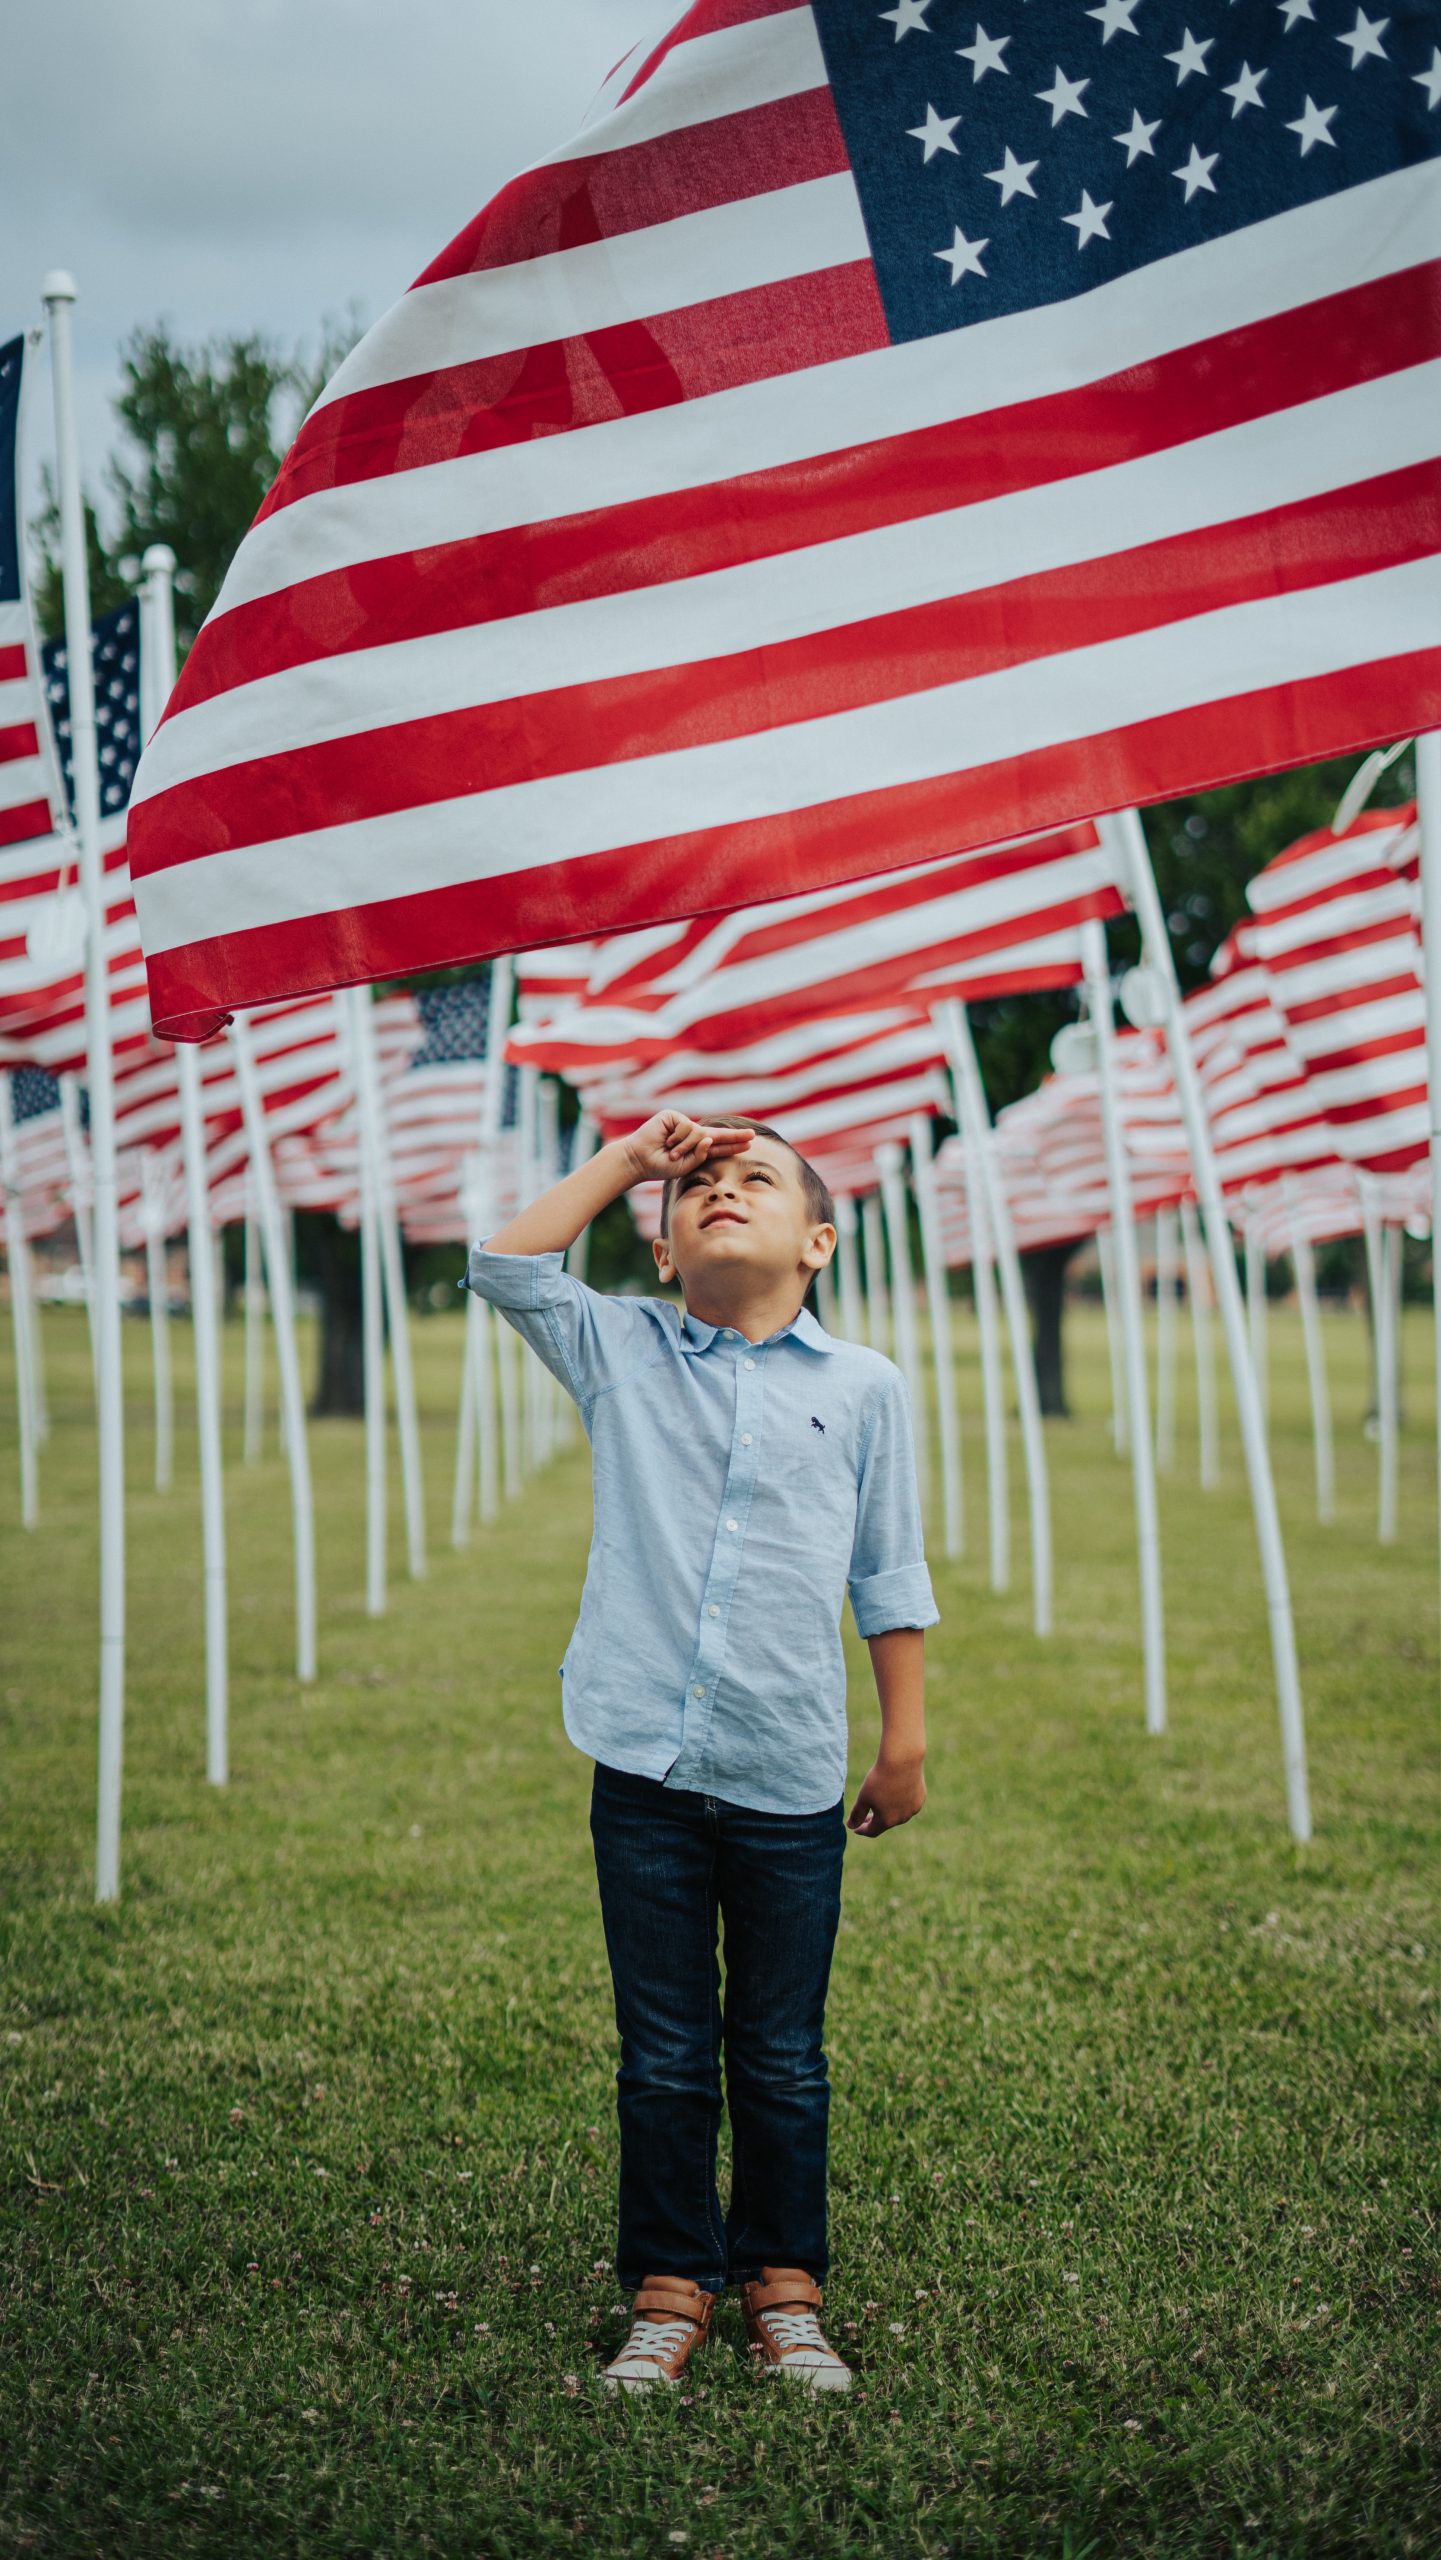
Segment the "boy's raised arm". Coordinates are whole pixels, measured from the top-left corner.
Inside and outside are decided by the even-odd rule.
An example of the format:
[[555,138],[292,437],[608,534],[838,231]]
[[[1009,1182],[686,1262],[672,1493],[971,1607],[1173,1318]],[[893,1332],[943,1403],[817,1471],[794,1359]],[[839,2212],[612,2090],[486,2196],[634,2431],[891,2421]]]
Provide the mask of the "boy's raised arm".
[[709,1159],[737,1155],[750,1144],[750,1131],[712,1129],[680,1112],[668,1109],[655,1115],[627,1139],[610,1142],[484,1241],[490,1253],[528,1256],[566,1250],[601,1211],[638,1181],[681,1177]]

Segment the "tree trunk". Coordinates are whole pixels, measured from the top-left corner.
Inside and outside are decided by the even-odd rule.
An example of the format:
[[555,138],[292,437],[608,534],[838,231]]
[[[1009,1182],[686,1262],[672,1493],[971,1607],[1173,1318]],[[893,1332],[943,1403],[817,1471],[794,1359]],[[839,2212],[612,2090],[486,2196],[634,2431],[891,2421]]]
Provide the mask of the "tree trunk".
[[312,1411],[317,1416],[359,1416],[364,1406],[360,1245],[358,1234],[347,1232],[332,1215],[317,1215],[307,1220],[310,1269],[321,1298],[318,1371]]
[[1022,1269],[1031,1315],[1039,1397],[1043,1416],[1070,1418],[1064,1380],[1063,1325],[1066,1271],[1081,1242],[1077,1239],[1032,1250],[1022,1256]]

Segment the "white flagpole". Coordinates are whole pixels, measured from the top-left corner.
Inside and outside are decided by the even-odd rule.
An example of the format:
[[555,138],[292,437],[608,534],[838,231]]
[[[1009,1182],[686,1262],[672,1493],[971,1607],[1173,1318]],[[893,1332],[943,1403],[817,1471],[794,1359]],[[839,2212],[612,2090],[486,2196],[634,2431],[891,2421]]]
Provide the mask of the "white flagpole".
[[923,1513],[928,1508],[930,1491],[929,1426],[919,1354],[915,1292],[909,1248],[907,1200],[901,1146],[889,1140],[876,1149],[890,1261],[896,1361],[906,1381],[912,1407],[918,1489]]
[[1245,1316],[1205,1108],[1184,1019],[1173,956],[1139,812],[1131,809],[1099,822],[1137,914],[1145,963],[1165,1028],[1174,1081],[1192,1163],[1236,1393],[1268,1608],[1290,1828],[1299,1841],[1312,1834],[1303,1713],[1287,1569],[1261,1405],[1247,1344]]
[[[1420,815],[1420,872],[1423,948],[1441,953],[1441,735],[1431,732],[1417,739],[1415,752]],[[1441,1228],[1441,967],[1433,965],[1424,972],[1428,1075],[1428,1110],[1432,1203],[1433,1311],[1437,1394],[1441,1398],[1441,1275],[1437,1271],[1436,1237]],[[1438,1473],[1441,1469],[1441,1432],[1437,1433]]]
[[420,1439],[403,1259],[390,1144],[386,1096],[379,1072],[372,1001],[367,988],[350,989],[362,1150],[369,1149],[385,1310],[388,1318],[407,1537],[408,1570],[412,1579],[425,1578],[427,1568],[424,1498]]
[[960,1134],[967,1217],[971,1248],[971,1275],[980,1346],[987,1467],[990,1588],[999,1594],[1010,1588],[1010,1536],[1007,1428],[992,1236],[982,1158],[984,1134],[976,1121],[967,1084],[952,1062],[951,1077],[954,1110]]
[[[542,1189],[553,1187],[560,1174],[559,1088],[554,1079],[545,1075],[540,1079],[537,1100],[538,1134],[538,1160]],[[553,1459],[562,1440],[569,1436],[569,1425],[575,1409],[552,1372],[542,1364],[541,1380],[543,1440],[546,1459]]]
[[75,804],[81,884],[86,906],[86,1024],[94,1211],[93,1334],[96,1373],[100,1504],[100,1673],[96,1899],[111,1901],[119,1895],[125,1664],[125,1547],[123,1409],[117,1186],[103,875],[99,841],[99,797],[88,571],[74,391],[73,329],[74,279],[62,270],[47,274],[41,290],[50,315],[56,454]]
[[1197,1382],[1200,1485],[1209,1491],[1219,1484],[1219,1448],[1215,1369],[1208,1276],[1199,1225],[1193,1203],[1186,1199],[1180,1206],[1180,1221],[1191,1316]]
[[1156,1463],[1159,1472],[1167,1472],[1173,1466],[1175,1450],[1177,1229],[1175,1211],[1164,1207],[1156,1212],[1156,1292],[1157,1314],[1156,1351],[1157,1379],[1156,1410]]
[[94,1188],[80,1112],[80,1081],[74,1074],[64,1074],[57,1081],[77,1253],[82,1279],[93,1372],[98,1364],[97,1324],[95,1307],[94,1240],[91,1207],[85,1195]]
[[910,1152],[919,1219],[935,1378],[941,1466],[944,1546],[948,1558],[959,1558],[964,1552],[964,1517],[962,1440],[954,1357],[949,1286],[936,1198],[931,1150],[933,1123],[926,1115],[915,1115],[910,1121]]
[[1267,1280],[1267,1262],[1260,1240],[1256,1217],[1249,1208],[1242,1211],[1246,1300],[1251,1358],[1260,1405],[1263,1428],[1269,1425],[1269,1358]]
[[384,1615],[387,1604],[387,1495],[385,1321],[380,1245],[380,1195],[371,1098],[362,1063],[369,996],[367,988],[351,986],[333,997],[337,1028],[348,1061],[356,1111],[359,1168],[363,1403],[366,1488],[366,1611],[372,1618]]
[[165,1189],[163,1170],[149,1149],[141,1154],[141,1193],[140,1214],[144,1239],[150,1322],[155,1419],[155,1486],[160,1492],[173,1489],[173,1385],[169,1321]]
[[1089,919],[1081,925],[1081,946],[1089,1013],[1096,1037],[1096,1062],[1114,1246],[1117,1311],[1126,1359],[1125,1393],[1131,1421],[1130,1443],[1137,1536],[1142,1633],[1145,1728],[1149,1734],[1163,1733],[1167,1719],[1163,1592],[1155,1466],[1147,1407],[1148,1392],[1137,1240],[1124,1133],[1116,1087],[1111,983],[1104,927]]
[[891,1329],[889,1292],[887,1283],[882,1201],[879,1191],[871,1191],[864,1196],[860,1206],[864,1252],[866,1303],[866,1338],[869,1346],[885,1355],[889,1354]]
[[314,1537],[314,1508],[289,1259],[249,1027],[243,1014],[235,1014],[228,1029],[236,1062],[250,1167],[264,1247],[276,1345],[287,1462],[291,1487],[294,1549],[297,1677],[305,1683],[316,1677],[316,1591]]
[[[175,1049],[181,1108],[181,1142],[187,1206],[188,1254],[200,1472],[205,1605],[207,1775],[210,1784],[228,1784],[228,1642],[219,1329],[206,1159],[200,1058],[195,1043],[177,1043]],[[148,697],[143,719],[147,737],[160,719],[175,681],[176,661],[173,608],[174,553],[167,544],[154,544],[143,554],[141,675]]]
[[1330,1403],[1312,1245],[1304,1229],[1295,1178],[1284,1175],[1281,1187],[1288,1211],[1291,1252],[1302,1328],[1312,1420],[1317,1519],[1325,1525],[1334,1519],[1334,1457]]
[[255,1184],[253,1175],[247,1175],[245,1216],[243,1221],[244,1413],[243,1460],[248,1467],[259,1463],[263,1450],[265,1293],[261,1273],[260,1233],[254,1206]]
[[[582,1111],[578,1120],[572,1150],[572,1171],[589,1161],[599,1149],[601,1141],[600,1127],[588,1112]],[[591,1229],[587,1225],[574,1241],[565,1256],[565,1267],[575,1277],[584,1283],[587,1275]]]
[[473,1293],[467,1291],[467,1303],[463,1311],[462,1387],[459,1406],[455,1470],[452,1499],[451,1544],[460,1551],[470,1542],[472,1503],[476,1471],[475,1416],[476,1382],[474,1374],[475,1356],[475,1335],[468,1308]]
[[1382,1218],[1379,1186],[1374,1176],[1362,1171],[1358,1176],[1362,1210],[1370,1303],[1378,1458],[1377,1542],[1387,1545],[1395,1541],[1398,1443],[1397,1383],[1394,1332],[1394,1298],[1389,1266],[1388,1232]]
[[844,1193],[836,1196],[837,1244],[836,1262],[839,1280],[840,1310],[840,1329],[845,1338],[860,1344],[865,1340],[857,1240],[859,1219],[855,1197]]
[[6,1213],[6,1246],[15,1355],[21,1491],[21,1525],[33,1529],[38,1523],[38,1445],[37,1404],[33,1355],[33,1287],[28,1242],[24,1232],[24,1206],[14,1161],[12,1084],[8,1072],[0,1071],[0,1186],[4,1193]]
[[966,1006],[948,998],[939,1009],[956,1089],[965,1088],[967,1117],[979,1131],[979,1160],[1009,1339],[1020,1421],[1031,1536],[1034,1632],[1049,1636],[1053,1625],[1053,1577],[1049,1482],[1031,1326],[1008,1199],[995,1154],[990,1116]]
[[1110,1436],[1117,1455],[1124,1454],[1129,1440],[1125,1371],[1116,1305],[1117,1291],[1117,1262],[1114,1229],[1108,1225],[1097,1229],[1096,1242],[1104,1320],[1106,1324],[1111,1390]]

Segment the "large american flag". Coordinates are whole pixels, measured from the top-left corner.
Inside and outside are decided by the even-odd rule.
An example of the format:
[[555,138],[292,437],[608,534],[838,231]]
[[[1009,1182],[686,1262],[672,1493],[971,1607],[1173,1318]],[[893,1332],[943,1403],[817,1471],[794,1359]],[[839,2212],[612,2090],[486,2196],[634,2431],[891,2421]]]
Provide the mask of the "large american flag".
[[132,850],[157,1023],[194,1035],[232,1005],[784,895],[1441,722],[1437,355],[1441,58],[1430,0],[1399,0],[1374,20],[1348,0],[1100,0],[906,0],[698,0],[647,59],[622,66],[582,135],[500,193],[352,353],[307,420],[198,640],[139,775]]

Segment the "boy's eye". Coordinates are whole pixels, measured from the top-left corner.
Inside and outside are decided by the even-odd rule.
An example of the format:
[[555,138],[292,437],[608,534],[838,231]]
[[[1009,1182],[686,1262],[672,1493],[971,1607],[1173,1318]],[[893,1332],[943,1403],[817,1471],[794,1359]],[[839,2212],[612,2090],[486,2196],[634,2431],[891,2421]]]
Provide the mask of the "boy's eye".
[[748,1181],[760,1180],[769,1184],[772,1178],[768,1171],[760,1167],[751,1171],[747,1177]]

